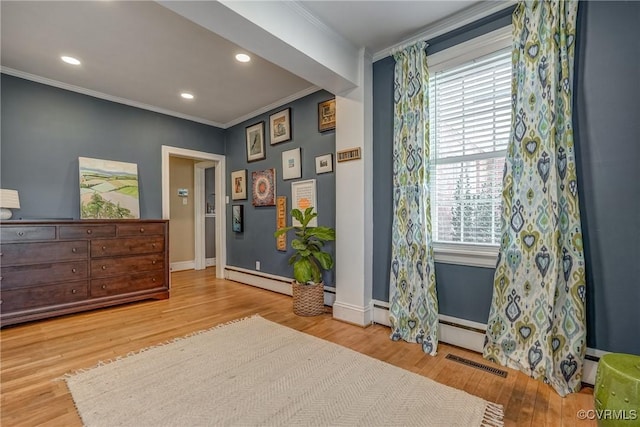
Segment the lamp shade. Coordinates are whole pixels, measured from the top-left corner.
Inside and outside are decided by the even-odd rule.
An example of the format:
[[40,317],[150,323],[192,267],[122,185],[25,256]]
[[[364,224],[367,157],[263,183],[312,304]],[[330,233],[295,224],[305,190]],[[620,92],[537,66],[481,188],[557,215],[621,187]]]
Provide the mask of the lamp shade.
[[14,190],[6,189],[0,189],[0,208],[20,209],[19,195],[18,191]]

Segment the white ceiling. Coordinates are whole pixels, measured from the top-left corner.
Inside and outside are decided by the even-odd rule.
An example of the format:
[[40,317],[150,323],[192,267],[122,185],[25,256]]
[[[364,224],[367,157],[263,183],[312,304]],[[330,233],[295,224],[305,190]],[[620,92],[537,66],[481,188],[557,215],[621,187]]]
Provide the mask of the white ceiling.
[[[255,55],[249,64],[240,64],[233,59],[234,55],[245,50],[155,2],[147,1],[77,1],[65,2],[43,1],[1,1],[1,64],[4,72],[73,89],[119,101],[223,127],[236,123],[258,111],[317,89],[309,82],[274,64]],[[443,18],[467,8],[478,1],[298,1],[301,6],[355,47],[364,47],[374,53],[404,40]],[[83,62],[79,68],[66,65],[58,58],[64,54],[77,57]],[[181,91],[191,91],[197,98],[186,102],[178,96]]]

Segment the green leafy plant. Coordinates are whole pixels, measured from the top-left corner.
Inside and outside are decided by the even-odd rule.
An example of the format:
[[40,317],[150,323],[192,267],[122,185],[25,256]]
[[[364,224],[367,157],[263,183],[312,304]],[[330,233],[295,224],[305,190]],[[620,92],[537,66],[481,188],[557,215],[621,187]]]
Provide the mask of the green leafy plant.
[[289,260],[289,265],[293,265],[293,273],[296,281],[303,284],[320,283],[322,270],[329,270],[333,268],[334,262],[332,256],[321,249],[325,242],[335,240],[335,230],[329,227],[324,226],[312,227],[308,226],[309,222],[318,215],[313,212],[314,207],[309,207],[303,212],[298,209],[293,209],[290,214],[301,224],[297,226],[284,227],[277,230],[274,234],[275,238],[295,228],[295,234],[298,238],[291,240],[291,246],[295,253]]

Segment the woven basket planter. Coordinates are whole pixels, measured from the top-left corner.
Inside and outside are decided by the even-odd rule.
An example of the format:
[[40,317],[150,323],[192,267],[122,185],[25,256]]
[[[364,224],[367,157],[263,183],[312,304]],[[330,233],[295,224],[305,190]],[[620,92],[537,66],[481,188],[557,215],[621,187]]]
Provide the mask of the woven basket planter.
[[323,314],[325,310],[324,305],[324,287],[323,283],[319,283],[311,285],[301,284],[295,281],[292,283],[293,297],[293,310],[296,315],[303,316],[315,316]]

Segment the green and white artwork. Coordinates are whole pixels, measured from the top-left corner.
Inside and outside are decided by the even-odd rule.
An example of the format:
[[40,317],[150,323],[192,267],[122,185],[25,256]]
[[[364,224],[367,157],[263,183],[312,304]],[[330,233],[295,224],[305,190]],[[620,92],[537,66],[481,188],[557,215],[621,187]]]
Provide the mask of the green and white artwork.
[[140,218],[137,164],[116,161],[79,157],[80,210],[80,219],[113,219]]

